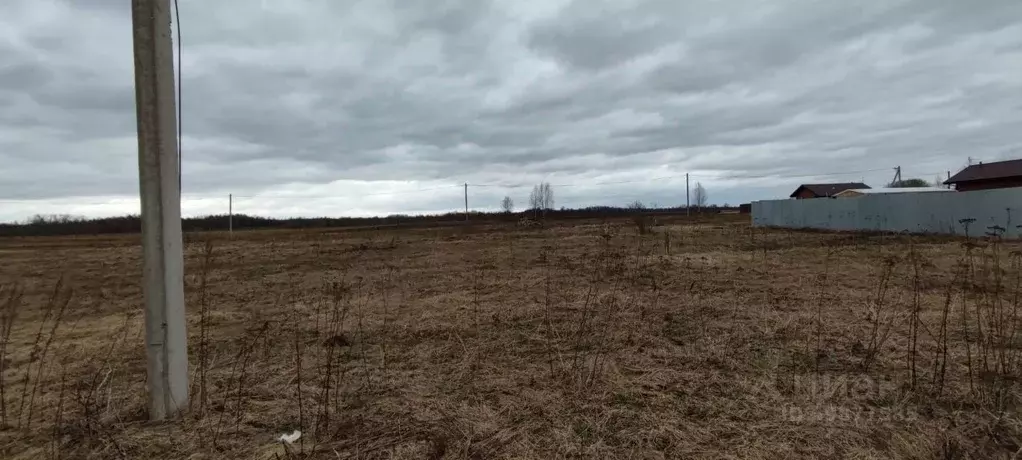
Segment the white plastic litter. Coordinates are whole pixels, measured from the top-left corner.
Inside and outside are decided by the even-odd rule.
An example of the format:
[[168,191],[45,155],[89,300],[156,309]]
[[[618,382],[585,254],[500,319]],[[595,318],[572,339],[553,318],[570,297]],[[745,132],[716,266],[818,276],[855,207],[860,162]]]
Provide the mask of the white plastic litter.
[[278,439],[281,442],[287,444],[292,444],[296,441],[300,439],[302,432],[296,429],[293,433],[289,434],[285,433],[281,435]]

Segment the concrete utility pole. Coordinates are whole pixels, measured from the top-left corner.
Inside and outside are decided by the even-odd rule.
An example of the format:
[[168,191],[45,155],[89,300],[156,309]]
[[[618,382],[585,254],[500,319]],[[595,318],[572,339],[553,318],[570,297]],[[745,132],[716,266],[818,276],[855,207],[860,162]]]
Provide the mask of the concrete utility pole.
[[686,215],[690,215],[690,202],[689,181],[689,175],[690,174],[686,173]]
[[132,12],[142,228],[143,258],[143,292],[145,300],[145,316],[148,404],[150,420],[162,420],[175,415],[188,404],[188,368],[183,283],[183,246],[181,222],[179,171],[176,130],[174,63],[172,54],[170,0],[131,0]]
[[233,234],[233,195],[229,193],[229,217],[228,221],[229,225],[229,235],[232,236]]
[[467,221],[469,220],[468,199],[468,185],[466,182],[464,185],[464,191],[465,213],[465,220]]
[[897,166],[893,169],[895,169],[895,173],[894,178],[891,183],[890,186],[898,186],[902,180],[901,173],[901,166]]

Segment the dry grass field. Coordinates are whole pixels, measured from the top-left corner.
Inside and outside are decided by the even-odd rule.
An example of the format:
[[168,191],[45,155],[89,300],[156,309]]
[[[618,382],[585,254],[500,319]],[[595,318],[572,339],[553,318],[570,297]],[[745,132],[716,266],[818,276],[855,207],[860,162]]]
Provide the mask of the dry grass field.
[[[1019,335],[1019,244],[984,236],[972,239],[815,233],[749,228],[747,216],[723,216],[703,222],[676,218],[642,233],[632,220],[555,222],[534,230],[509,224],[422,229],[271,231],[187,235],[186,278],[192,396],[187,414],[174,423],[147,422],[139,236],[0,239],[0,281],[2,388],[0,457],[7,459],[76,458],[256,459],[441,458],[1012,458],[1022,455],[1022,424],[1019,414],[1022,339]],[[274,441],[297,428],[304,434],[293,446]]]

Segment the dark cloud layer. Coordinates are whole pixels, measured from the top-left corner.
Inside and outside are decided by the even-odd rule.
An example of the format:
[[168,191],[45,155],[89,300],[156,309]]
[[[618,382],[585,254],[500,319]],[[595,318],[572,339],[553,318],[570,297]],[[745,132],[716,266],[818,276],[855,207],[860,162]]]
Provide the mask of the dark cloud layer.
[[[968,157],[990,160],[1022,156],[1017,128],[1022,120],[1022,3],[1017,1],[893,0],[857,2],[781,1],[405,1],[182,0],[185,213],[219,212],[226,193],[248,196],[249,209],[272,214],[361,214],[436,211],[457,208],[461,182],[502,187],[471,187],[473,206],[493,208],[505,193],[524,203],[529,184],[545,179],[559,185],[559,204],[621,203],[635,198],[672,205],[684,201],[684,172],[705,185],[716,203],[783,196],[799,182],[810,180],[887,180],[894,166],[927,179],[965,165]],[[18,218],[40,209],[95,214],[136,211],[137,180],[130,5],[118,0],[15,0],[4,4],[0,33],[0,221]]]

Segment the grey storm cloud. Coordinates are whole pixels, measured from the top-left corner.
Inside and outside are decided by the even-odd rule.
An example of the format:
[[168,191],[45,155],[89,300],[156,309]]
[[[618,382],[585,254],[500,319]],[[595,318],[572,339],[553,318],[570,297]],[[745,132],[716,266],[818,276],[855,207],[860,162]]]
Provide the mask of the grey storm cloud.
[[[413,193],[415,188],[464,183],[524,185],[523,189],[479,191],[480,207],[495,208],[502,193],[527,194],[528,184],[545,179],[575,185],[562,191],[562,203],[614,201],[629,191],[662,203],[678,202],[678,181],[645,179],[689,173],[707,183],[713,203],[782,196],[809,175],[859,171],[868,181],[884,181],[895,164],[923,177],[964,166],[967,157],[994,160],[1022,155],[1017,130],[1022,118],[1022,3],[1015,0],[883,0],[851,2],[729,0],[684,2],[666,0],[478,1],[180,0],[182,29],[184,192],[198,199],[230,193],[254,195],[362,193],[369,190],[409,193],[361,201],[359,212],[384,213],[453,208],[446,194]],[[7,0],[0,29],[0,200],[115,201],[138,193],[130,4],[121,0]],[[303,208],[299,202],[276,203],[292,212],[343,212],[355,205]],[[5,206],[0,219],[19,218],[30,206]],[[623,178],[637,185],[616,188],[597,185]]]

